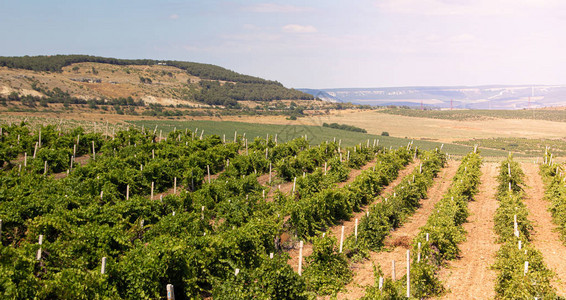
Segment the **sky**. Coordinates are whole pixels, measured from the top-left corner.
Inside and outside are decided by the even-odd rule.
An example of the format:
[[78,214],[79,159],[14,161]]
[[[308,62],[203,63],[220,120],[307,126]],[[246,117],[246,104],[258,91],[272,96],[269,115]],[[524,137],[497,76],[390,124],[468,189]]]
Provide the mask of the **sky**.
[[205,0],[200,1],[102,0],[93,1],[73,0],[0,0],[0,56],[67,54],[83,54],[121,58],[144,58],[191,61],[218,65],[241,73],[278,81],[292,88],[326,88],[514,84],[566,84],[566,0],[302,0],[273,1]]

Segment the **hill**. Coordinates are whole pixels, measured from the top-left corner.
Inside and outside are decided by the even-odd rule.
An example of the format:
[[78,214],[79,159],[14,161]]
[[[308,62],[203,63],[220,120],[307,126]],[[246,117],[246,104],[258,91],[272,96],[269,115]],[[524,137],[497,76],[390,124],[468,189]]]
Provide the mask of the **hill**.
[[482,109],[513,109],[536,108],[555,106],[565,106],[566,94],[566,86],[560,85],[492,85],[488,86],[459,86],[437,87],[397,87],[375,88],[342,88],[313,90],[315,89],[300,89],[300,90],[325,100],[333,102],[349,102],[359,104],[364,104],[386,106],[390,105],[401,106],[423,106],[431,108]]
[[50,102],[65,102],[75,103],[81,100],[101,100],[131,98],[130,102],[157,103],[165,105],[220,105],[226,107],[237,107],[240,101],[305,100],[313,100],[313,96],[294,89],[287,88],[278,82],[241,74],[215,65],[178,61],[162,61],[145,59],[131,60],[81,55],[56,55],[48,56],[0,57],[0,96],[23,96],[49,98]]

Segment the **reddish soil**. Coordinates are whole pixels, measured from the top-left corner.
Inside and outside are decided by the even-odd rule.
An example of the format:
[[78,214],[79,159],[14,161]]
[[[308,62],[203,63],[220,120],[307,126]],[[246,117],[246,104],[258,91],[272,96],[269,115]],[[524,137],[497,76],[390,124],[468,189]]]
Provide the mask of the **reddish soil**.
[[449,161],[448,166],[442,170],[432,186],[428,192],[428,199],[424,199],[421,203],[421,207],[406,221],[404,225],[391,233],[384,241],[389,248],[388,252],[371,252],[369,260],[353,264],[354,274],[354,278],[352,282],[346,286],[346,292],[338,294],[338,299],[356,299],[362,297],[365,293],[365,287],[374,284],[373,265],[380,265],[386,276],[391,277],[391,269],[392,261],[396,260],[396,278],[401,278],[406,271],[405,265],[407,249],[409,249],[411,241],[419,232],[419,228],[425,225],[434,206],[442,197],[448,189],[460,163],[453,161]]
[[560,238],[560,234],[554,230],[556,226],[552,221],[551,213],[548,210],[550,203],[543,199],[544,195],[544,185],[540,175],[538,165],[531,163],[523,163],[521,166],[525,174],[526,192],[526,197],[524,201],[529,211],[529,218],[533,223],[534,229],[532,233],[532,245],[542,253],[546,266],[556,274],[553,285],[556,289],[558,294],[563,296],[566,295],[566,260],[564,255],[566,248]]
[[445,287],[450,290],[441,298],[446,299],[492,299],[496,296],[494,289],[496,277],[496,272],[490,268],[495,261],[495,255],[500,246],[495,243],[496,237],[494,230],[494,215],[498,205],[495,195],[497,186],[496,177],[498,173],[497,168],[498,163],[483,163],[481,181],[478,193],[473,201],[468,204],[470,215],[467,223],[463,224],[468,239],[459,245],[461,251],[460,259],[448,262],[448,267],[441,269],[439,276]]
[[[399,184],[404,177],[412,172],[415,167],[421,162],[415,161],[407,166],[399,172],[398,177],[381,192],[381,194],[385,194],[391,192],[394,187]],[[354,213],[353,217],[348,221],[343,222],[345,229],[345,237],[353,232],[356,218],[361,218],[369,206],[365,206],[360,212]],[[291,256],[289,263],[296,272],[298,269],[298,265],[299,247],[297,242],[292,249],[288,252]],[[303,258],[311,254],[312,252],[312,243],[305,242],[303,248]],[[336,225],[329,229],[332,235],[339,239],[341,232],[341,225]],[[353,181],[355,177],[354,174],[360,174],[362,170],[352,170],[349,178],[344,185]],[[361,169],[367,169],[373,166],[375,162],[371,162]]]

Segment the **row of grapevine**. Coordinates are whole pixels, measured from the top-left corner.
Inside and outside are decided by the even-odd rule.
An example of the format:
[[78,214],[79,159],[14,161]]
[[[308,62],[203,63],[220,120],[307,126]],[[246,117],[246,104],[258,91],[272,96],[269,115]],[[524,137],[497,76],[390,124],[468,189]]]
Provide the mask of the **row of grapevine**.
[[556,299],[555,289],[550,284],[553,274],[544,264],[542,254],[531,245],[530,233],[532,226],[528,218],[528,210],[523,201],[524,195],[524,175],[518,163],[510,156],[501,163],[499,175],[497,179],[499,183],[497,195],[499,206],[494,217],[495,223],[495,230],[499,237],[499,241],[502,245],[496,256],[496,261],[493,267],[498,271],[497,281],[495,287],[497,298],[502,299]]
[[[425,298],[439,295],[445,290],[437,276],[437,272],[446,260],[455,259],[459,253],[458,243],[462,242],[465,238],[465,232],[462,225],[466,220],[468,215],[467,204],[479,190],[481,158],[478,153],[472,152],[464,157],[460,165],[449,189],[435,206],[425,225],[421,228],[419,233],[412,241],[412,254],[410,273],[410,296],[417,298]],[[391,278],[383,278],[382,270],[378,267],[375,272],[376,284],[367,289],[365,299],[389,299],[406,295],[407,287],[406,283],[407,277],[405,276],[398,281]]]
[[[235,143],[225,143],[217,135],[199,139],[191,132],[173,132],[164,141],[156,142],[155,132],[131,130],[116,133],[112,140],[100,137],[101,145],[96,144],[90,161],[84,166],[76,164],[66,178],[56,179],[35,169],[19,168],[9,163],[0,176],[0,219],[3,225],[0,234],[0,293],[4,298],[26,299],[159,298],[165,295],[166,284],[174,284],[177,299],[185,299],[212,296],[216,299],[247,299],[251,298],[302,299],[315,293],[303,277],[298,276],[286,262],[287,255],[278,251],[273,237],[281,235],[288,212],[287,206],[278,201],[268,203],[263,196],[266,189],[257,182],[257,173],[269,171],[265,166],[300,155],[308,149],[320,154],[323,159],[337,160],[328,167],[329,174],[374,157],[377,147],[361,147],[346,149],[341,162],[335,142],[309,148],[305,138],[278,145],[271,140],[256,140],[248,145],[240,136]],[[185,188],[156,200],[147,196],[153,186],[156,192],[172,187],[175,178],[181,178]],[[207,181],[206,169],[213,173],[225,170],[217,180]],[[77,143],[73,133],[69,133],[70,144],[60,148],[68,151]],[[14,140],[4,131],[3,138]],[[300,173],[310,171],[302,165]],[[337,182],[344,176],[333,176]],[[43,148],[48,148],[42,135]],[[67,135],[57,132],[58,138]],[[238,154],[246,147],[245,154]]]
[[433,180],[446,162],[446,155],[436,150],[422,152],[420,155],[421,164],[405,177],[400,184],[396,186],[391,194],[384,196],[380,196],[379,202],[369,208],[368,213],[360,221],[357,236],[353,235],[349,236],[346,243],[347,252],[349,256],[360,255],[367,258],[367,250],[380,251],[383,246],[383,242],[389,232],[401,226],[404,221],[420,206],[420,200],[426,198],[429,187],[433,184]]
[[[92,298],[97,295],[103,298],[155,297],[163,293],[162,281],[174,282],[182,295],[198,295],[199,291],[210,290],[215,273],[225,274],[226,258],[239,247],[265,250],[271,243],[280,225],[274,220],[255,221],[250,215],[264,210],[253,207],[260,204],[262,188],[254,176],[212,182],[196,192],[167,196],[159,201],[136,195],[136,185],[145,180],[127,173],[139,165],[145,164],[145,173],[152,169],[157,178],[170,177],[167,165],[184,155],[178,153],[190,153],[196,159],[186,164],[203,172],[203,167],[199,168],[198,159],[205,159],[206,166],[216,167],[206,159],[224,153],[217,137],[184,141],[180,135],[176,143],[153,143],[153,138],[146,138],[144,134],[131,130],[127,132],[120,132],[103,146],[109,148],[85,166],[77,166],[66,178],[59,180],[15,168],[2,172],[2,198],[0,216],[3,221],[2,247],[3,293],[8,298]],[[115,186],[113,180],[130,180],[123,187],[122,195],[113,196],[111,187]],[[221,162],[230,157],[236,157],[239,146],[228,144],[232,156],[223,156],[211,162]],[[102,257],[107,257],[105,274],[94,272]],[[242,257],[241,266],[258,259],[259,252],[251,257]],[[211,226],[212,216],[225,221]],[[151,167],[151,161],[159,160],[162,155],[163,160]],[[40,245],[36,242],[39,236],[46,236]],[[130,185],[132,197],[124,196]],[[173,170],[183,170],[187,166],[179,165]],[[215,249],[216,256],[210,254],[210,249]],[[41,254],[36,264],[36,251]],[[204,180],[194,180],[200,184]]]
[[561,165],[553,162],[551,153],[547,150],[543,164],[540,165],[540,169],[545,185],[545,198],[551,203],[550,207],[550,211],[552,215],[553,221],[557,226],[557,228],[563,240],[566,241],[566,187],[564,184],[565,180],[564,167]]
[[[318,221],[312,219],[307,225],[316,224],[322,229],[333,224],[346,215],[332,215],[332,210],[338,207],[346,207],[350,210],[359,208],[364,203],[359,201],[370,201],[373,194],[379,192],[384,184],[388,183],[401,167],[409,162],[414,153],[404,148],[392,151],[376,147],[364,147],[360,145],[346,150],[346,155],[341,159],[337,157],[333,158],[328,170],[317,168],[310,174],[304,174],[294,181],[295,187],[290,195],[286,196],[281,193],[277,193],[275,203],[278,207],[277,213],[289,217],[283,228],[293,234],[299,232],[294,221],[301,212],[304,203],[311,203],[312,199],[318,199],[321,209],[317,211],[314,205],[312,210],[305,211],[315,212],[309,216],[322,216]],[[317,295],[333,294],[351,280],[352,273],[349,267],[345,256],[337,250],[335,238],[327,236],[320,238],[313,236],[311,240],[313,244],[313,253],[305,259],[305,267],[298,280],[287,284],[290,286],[281,289],[296,291],[293,297],[299,299],[303,297],[313,298]],[[257,278],[250,277],[231,280],[230,288],[223,292],[237,298],[244,293],[249,298],[257,297],[261,294],[255,289]],[[348,167],[359,167],[374,157],[376,157],[376,166],[371,170],[363,171],[348,187],[338,188],[334,185],[348,178]],[[332,201],[326,196],[335,192],[354,194],[358,196],[357,202],[346,202]],[[329,215],[316,214],[322,211]],[[358,188],[361,192],[356,192],[353,188]],[[274,297],[281,300],[286,297]],[[353,157],[357,164],[352,164]],[[322,217],[329,217],[323,221]],[[394,164],[393,168],[390,163]]]
[[[413,172],[405,177],[402,183],[395,187],[393,194],[388,199],[380,197],[381,201],[371,207],[367,215],[361,220],[358,236],[354,234],[347,238],[344,247],[344,251],[336,245],[337,239],[325,234],[313,237],[313,254],[306,258],[307,264],[304,275],[307,286],[320,295],[337,294],[353,277],[352,270],[348,267],[349,262],[367,256],[373,242],[381,243],[389,231],[399,226],[406,217],[418,207],[419,200],[425,197],[427,189],[431,186],[433,179],[445,163],[445,156],[437,151],[424,152],[418,153],[422,163]],[[377,163],[381,169],[367,170],[351,185],[359,187],[359,191],[365,190],[365,193],[378,194],[382,188],[380,182],[389,183],[396,175],[401,167],[409,162],[412,154],[403,149],[398,149],[402,155],[395,156],[391,153],[381,156]],[[374,228],[370,225],[378,223],[387,225],[387,227]],[[321,201],[318,205],[324,207],[328,202]],[[375,196],[368,195],[369,200]],[[357,196],[363,198],[363,193]],[[349,203],[347,200],[340,203]]]
[[[363,171],[350,185],[342,188],[336,188],[325,182],[325,177],[320,171],[306,180],[300,181],[298,193],[301,197],[295,201],[291,202],[290,211],[290,225],[292,229],[299,237],[304,238],[315,235],[319,232],[325,231],[328,226],[336,224],[339,220],[349,220],[353,211],[359,211],[361,206],[368,204],[373,198],[377,196],[384,186],[395,178],[400,168],[409,163],[413,153],[402,148],[396,151],[377,154],[376,168]],[[338,164],[330,169],[333,170],[338,169]]]
[[292,206],[290,220],[291,228],[311,239],[313,246],[313,253],[306,258],[306,266],[302,274],[308,290],[318,295],[324,295],[335,294],[343,288],[352,278],[352,271],[349,267],[347,254],[337,247],[337,239],[325,233],[320,238],[320,232],[325,230],[329,226],[336,223],[340,220],[350,219],[352,212],[361,210],[361,206],[368,204],[380,193],[384,186],[388,184],[397,176],[400,169],[409,163],[416,152],[402,148],[394,151],[385,150],[377,155],[374,167],[364,171],[349,185],[342,188],[326,189],[313,194],[308,198],[302,198]]

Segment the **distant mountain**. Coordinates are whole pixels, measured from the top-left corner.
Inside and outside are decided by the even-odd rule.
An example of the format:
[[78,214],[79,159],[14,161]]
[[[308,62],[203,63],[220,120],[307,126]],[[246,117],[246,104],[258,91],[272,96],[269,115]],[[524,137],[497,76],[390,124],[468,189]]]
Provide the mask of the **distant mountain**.
[[376,88],[346,88],[324,89],[298,89],[324,100],[334,102],[349,102],[359,104],[385,106],[389,105],[404,106],[423,106],[429,108],[448,108],[452,107],[458,109],[518,109],[557,106],[566,106],[566,85],[493,85],[489,86],[456,86],[434,87],[398,87]]

